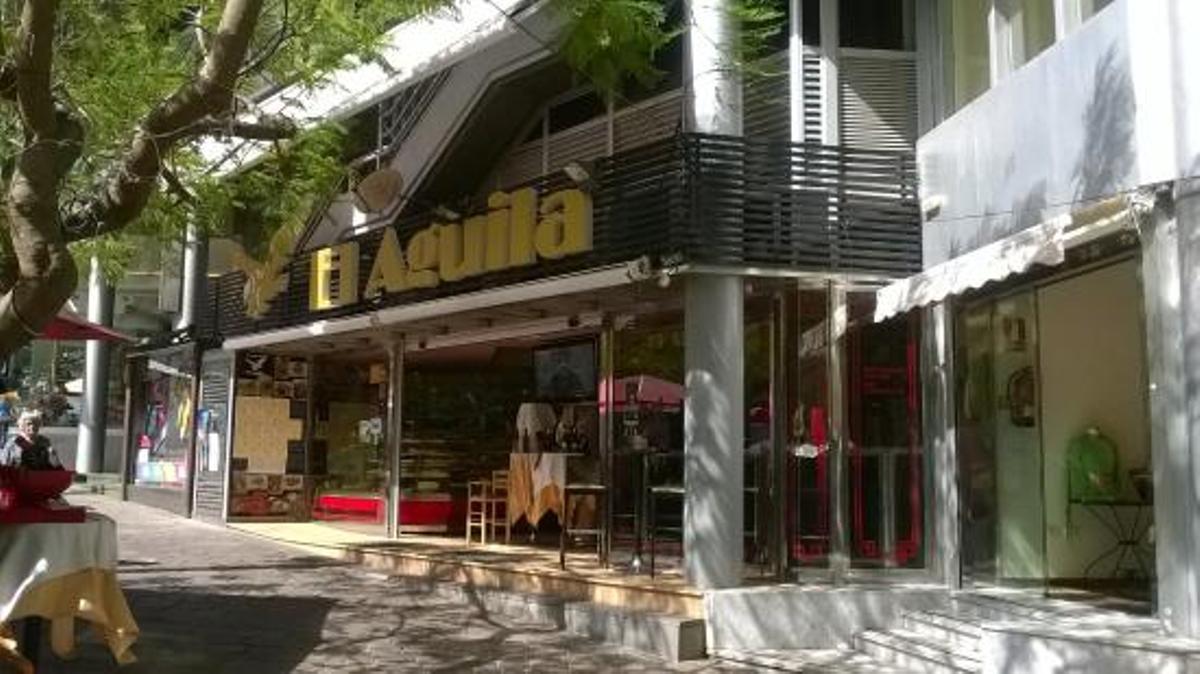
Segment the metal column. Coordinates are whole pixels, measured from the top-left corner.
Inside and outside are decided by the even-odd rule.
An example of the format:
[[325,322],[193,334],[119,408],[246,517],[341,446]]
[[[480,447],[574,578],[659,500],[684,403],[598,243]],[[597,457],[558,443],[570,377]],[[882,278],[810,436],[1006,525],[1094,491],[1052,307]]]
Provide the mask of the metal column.
[[615,367],[615,332],[611,320],[606,317],[604,321],[598,338],[600,391],[598,391],[599,403],[599,449],[602,468],[601,483],[609,489],[605,502],[604,520],[606,536],[603,545],[603,558],[607,561],[611,560],[611,556],[614,520],[615,484],[613,484],[615,439],[614,435],[615,409],[614,371]]
[[403,336],[397,336],[388,345],[389,362],[387,439],[386,443],[389,459],[387,506],[387,534],[389,538],[398,538],[400,533],[401,479],[401,469],[403,406],[403,385],[405,350],[405,341]]
[[208,252],[207,239],[199,231],[195,224],[189,223],[186,228],[184,248],[182,279],[180,294],[180,311],[176,326],[179,330],[195,326],[198,303],[204,295],[206,281]]
[[[104,457],[107,434],[107,421],[110,345],[107,341],[89,340],[86,344],[83,412],[79,423],[75,470],[83,474],[104,472]],[[114,289],[106,281],[98,260],[93,256],[89,276],[87,317],[89,321],[106,326],[111,326],[113,322]]]
[[771,430],[770,456],[765,487],[769,495],[767,499],[769,518],[767,537],[772,573],[779,578],[785,577],[788,567],[787,512],[789,495],[787,491],[787,457],[790,413],[789,384],[795,370],[795,364],[790,356],[795,353],[794,342],[789,338],[793,313],[790,293],[780,293],[773,298],[771,317],[770,356],[770,408]]
[[953,307],[948,301],[925,309],[922,322],[923,364],[923,428],[929,455],[925,459],[925,487],[932,507],[925,507],[926,531],[931,532],[932,542],[926,541],[926,549],[932,552],[930,567],[947,586],[956,589],[961,587],[961,536],[959,480],[954,422],[953,327]]
[[790,141],[795,142],[803,142],[805,125],[803,55],[804,51],[803,36],[803,0],[789,0],[789,42],[788,55],[790,130]]
[[[685,280],[685,445],[684,562],[687,581],[701,590],[738,586],[742,580],[744,513],[744,287],[740,276],[695,274]],[[688,28],[685,59],[687,128],[695,132],[740,136],[742,132],[742,84],[738,69],[729,62],[739,39],[739,26],[729,0],[689,0],[686,7]]]
[[830,524],[830,567],[834,581],[839,582],[848,574],[850,567],[850,546],[848,522],[849,509],[848,460],[846,449],[846,422],[844,390],[845,375],[844,358],[844,339],[847,327],[847,296],[845,287],[837,282],[829,282],[827,295],[828,307],[826,324],[828,329],[827,350],[828,424],[830,496],[831,507]]

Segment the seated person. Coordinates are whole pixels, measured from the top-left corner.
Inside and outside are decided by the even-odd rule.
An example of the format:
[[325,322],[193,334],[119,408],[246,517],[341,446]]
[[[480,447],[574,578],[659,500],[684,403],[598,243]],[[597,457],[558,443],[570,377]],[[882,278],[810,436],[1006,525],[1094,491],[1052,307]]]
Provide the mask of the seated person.
[[10,438],[0,451],[0,467],[24,468],[31,470],[53,470],[62,469],[62,465],[50,443],[49,439],[39,433],[42,421],[38,413],[27,410],[20,415],[18,422],[18,433]]

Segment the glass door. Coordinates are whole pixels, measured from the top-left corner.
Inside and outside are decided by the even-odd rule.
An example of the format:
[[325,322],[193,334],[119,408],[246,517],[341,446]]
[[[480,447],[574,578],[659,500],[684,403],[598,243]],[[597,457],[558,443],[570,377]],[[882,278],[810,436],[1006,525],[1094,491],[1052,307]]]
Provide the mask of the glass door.
[[785,488],[787,495],[786,522],[788,557],[791,567],[828,568],[833,543],[831,539],[833,498],[832,477],[833,473],[829,415],[830,390],[828,384],[829,352],[829,293],[824,290],[803,290],[798,295],[795,331],[797,359],[791,366],[793,376],[789,386],[789,426],[787,430]]
[[1043,463],[1038,396],[1036,298],[1029,291],[968,307],[958,317],[957,437],[962,505],[962,569],[964,585],[995,584],[1038,585],[1044,577],[1045,555],[1043,485]]

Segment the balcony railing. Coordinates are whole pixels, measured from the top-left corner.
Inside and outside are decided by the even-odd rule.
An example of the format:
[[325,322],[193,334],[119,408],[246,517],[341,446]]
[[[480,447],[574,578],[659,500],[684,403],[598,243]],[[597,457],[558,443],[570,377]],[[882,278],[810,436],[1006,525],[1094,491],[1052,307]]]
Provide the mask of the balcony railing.
[[[545,261],[536,266],[505,270],[431,288],[418,289],[317,313],[308,310],[309,254],[302,254],[287,265],[287,289],[275,299],[266,315],[256,319],[246,316],[242,297],[244,280],[240,272],[218,278],[210,290],[211,329],[216,337],[249,333],[446,296],[646,258],[657,264],[717,266],[737,271],[771,270],[892,277],[919,271],[921,264],[916,165],[913,153],[778,142],[699,134],[680,134],[597,160],[591,167],[593,207],[593,249],[585,254]],[[363,283],[383,234],[379,230],[359,236]],[[394,224],[401,242],[433,222],[431,214],[408,217]],[[545,193],[574,185],[560,172],[531,183]]]

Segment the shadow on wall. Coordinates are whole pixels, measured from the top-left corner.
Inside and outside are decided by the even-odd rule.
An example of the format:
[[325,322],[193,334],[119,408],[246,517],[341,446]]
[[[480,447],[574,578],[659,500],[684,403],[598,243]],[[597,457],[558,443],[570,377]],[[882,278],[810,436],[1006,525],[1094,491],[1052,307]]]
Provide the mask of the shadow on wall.
[[1092,94],[1082,119],[1085,134],[1082,152],[1075,165],[1073,178],[1075,200],[1087,200],[1109,196],[1128,187],[1128,181],[1133,174],[1136,160],[1135,135],[1136,100],[1127,56],[1112,44],[1096,64]]
[[1047,183],[1044,179],[1037,182],[1030,191],[1017,201],[1011,213],[1005,212],[998,208],[988,207],[985,212],[997,214],[981,218],[978,228],[966,230],[960,228],[951,234],[948,250],[951,259],[1037,224],[1043,220],[1049,205],[1047,198]]
[[[1067,201],[1088,201],[1112,196],[1132,186],[1137,156],[1135,131],[1136,101],[1127,55],[1119,43],[1108,46],[1095,65],[1091,92],[1079,122],[1083,128],[1083,139],[1069,177],[1071,194],[1050,193],[1050,181],[1044,178],[1033,185],[1024,195],[1011,203],[989,204],[975,227],[965,226],[948,227],[947,253],[952,258],[1034,225],[1048,217],[1047,210],[1053,207],[1068,207]],[[1050,156],[1042,163],[1051,167]],[[1053,152],[1053,146],[1047,146],[1044,152]]]

